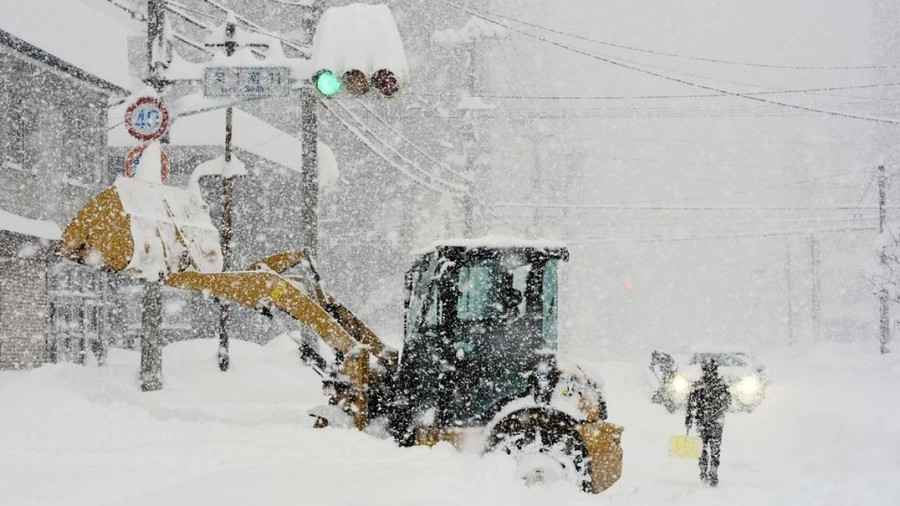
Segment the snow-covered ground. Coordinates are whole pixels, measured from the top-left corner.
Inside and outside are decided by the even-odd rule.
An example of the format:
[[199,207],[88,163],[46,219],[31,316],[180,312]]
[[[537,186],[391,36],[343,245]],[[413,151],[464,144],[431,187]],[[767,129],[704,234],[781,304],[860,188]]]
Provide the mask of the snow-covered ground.
[[390,505],[563,504],[900,505],[900,357],[880,357],[872,346],[826,345],[813,350],[781,349],[763,356],[773,380],[767,401],[751,415],[733,415],[727,420],[719,489],[707,489],[698,482],[695,462],[668,458],[667,437],[682,430],[681,419],[646,401],[645,356],[601,360],[582,359],[592,371],[605,377],[612,421],[624,425],[625,470],[623,479],[604,495],[590,496],[571,491],[566,486],[528,488],[516,481],[512,464],[504,457],[460,454],[449,447],[399,449],[390,442],[350,430],[310,428],[304,410],[322,401],[316,375],[298,364],[293,342],[283,337],[264,347],[233,341],[233,371],[222,375],[215,366],[215,343],[208,341],[181,342],[164,349],[165,391],[140,394],[136,383],[137,353],[112,350],[108,366],[100,368],[62,364],[30,371],[0,373],[0,504],[15,506],[38,505]]

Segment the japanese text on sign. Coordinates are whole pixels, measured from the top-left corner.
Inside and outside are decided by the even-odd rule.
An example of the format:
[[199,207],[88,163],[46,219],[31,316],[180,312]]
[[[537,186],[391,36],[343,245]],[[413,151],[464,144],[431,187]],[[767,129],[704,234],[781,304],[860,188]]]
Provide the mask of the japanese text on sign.
[[205,95],[209,97],[248,97],[287,96],[290,91],[290,73],[288,67],[208,67],[205,72]]

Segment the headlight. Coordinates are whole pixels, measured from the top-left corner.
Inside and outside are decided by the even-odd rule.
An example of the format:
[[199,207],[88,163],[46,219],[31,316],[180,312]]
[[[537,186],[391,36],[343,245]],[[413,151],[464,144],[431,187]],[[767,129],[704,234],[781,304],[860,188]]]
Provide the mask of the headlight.
[[746,376],[737,383],[735,387],[739,394],[748,395],[755,395],[759,391],[761,386],[759,381],[756,376]]
[[690,388],[690,382],[683,376],[679,374],[676,374],[671,381],[669,386],[672,391],[678,395],[683,396],[687,394]]

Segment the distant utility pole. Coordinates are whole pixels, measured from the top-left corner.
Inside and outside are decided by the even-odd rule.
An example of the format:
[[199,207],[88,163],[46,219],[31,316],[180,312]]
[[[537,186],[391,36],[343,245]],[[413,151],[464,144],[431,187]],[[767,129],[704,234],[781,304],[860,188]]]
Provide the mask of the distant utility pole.
[[[162,366],[162,342],[161,335],[162,313],[161,286],[159,279],[151,279],[144,282],[142,309],[141,359],[140,378],[142,391],[154,391],[162,389],[163,385],[161,376]],[[148,0],[147,35],[147,50],[148,72],[146,82],[153,87],[161,100],[169,83],[165,77],[165,69],[168,47],[165,31],[166,24],[165,17],[166,12],[165,0]],[[168,143],[168,134],[161,139],[162,144]]]
[[[477,137],[474,111],[466,111],[468,123],[464,138],[466,161],[466,175],[473,180],[475,172]],[[474,196],[474,185],[467,180],[466,185],[466,192],[463,196],[461,201],[463,209],[464,225],[463,236],[469,238],[475,234],[475,210],[476,202]],[[469,96],[477,95],[478,86],[477,73],[477,40],[473,40],[469,46],[468,55],[468,68],[467,85]]]
[[787,309],[788,345],[795,345],[794,323],[792,297],[793,286],[792,277],[792,263],[790,237],[786,241],[785,272],[787,296],[786,295]]
[[883,278],[888,275],[888,266],[887,245],[884,239],[886,231],[886,202],[887,180],[884,165],[878,167],[879,211],[879,232],[882,238],[882,248],[880,254],[880,261],[883,273],[882,280],[882,286],[879,292],[880,314],[880,352],[885,355],[890,351],[888,346],[891,338],[890,331],[889,294],[886,286],[887,280]]
[[813,336],[814,340],[821,339],[821,294],[820,275],[819,275],[821,259],[820,244],[815,235],[809,235],[809,241],[811,272],[811,283],[810,306]]

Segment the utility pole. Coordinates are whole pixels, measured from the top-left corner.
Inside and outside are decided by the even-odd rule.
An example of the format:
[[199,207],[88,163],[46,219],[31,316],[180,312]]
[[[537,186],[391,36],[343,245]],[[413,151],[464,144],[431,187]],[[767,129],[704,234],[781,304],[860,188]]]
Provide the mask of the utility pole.
[[821,338],[821,289],[819,271],[821,261],[820,254],[820,247],[818,239],[814,235],[810,235],[809,239],[811,274],[811,283],[810,306],[813,336],[815,342]]
[[[233,107],[227,107],[226,112],[224,165],[222,171],[223,198],[221,240],[221,246],[223,258],[223,271],[227,272],[230,268],[231,246],[233,231],[233,222],[232,205],[234,176],[230,174],[230,168],[232,161]],[[218,364],[221,371],[228,371],[230,364],[229,339],[227,326],[229,318],[229,308],[225,300],[220,300],[219,337],[219,346],[217,354]]]
[[[223,258],[223,271],[227,272],[230,268],[231,246],[233,234],[233,181],[234,177],[231,173],[233,124],[233,108],[229,106],[226,110],[225,117],[225,131],[224,162],[221,175],[222,185],[222,226],[220,232],[220,242]],[[217,360],[220,371],[229,371],[230,363],[229,338],[228,334],[229,308],[227,303],[220,299],[219,304],[220,313],[219,324],[219,346],[217,352]],[[236,40],[237,22],[233,15],[229,13],[225,25],[224,41],[219,44],[207,44],[207,46],[222,47],[226,56],[231,57],[236,52],[238,45]]]
[[[162,313],[161,288],[160,279],[148,279],[144,283],[142,306],[141,362],[140,374],[141,388],[144,392],[160,390],[163,386],[161,375],[162,367],[162,346],[161,335]],[[148,0],[147,51],[148,72],[146,82],[153,87],[161,100],[169,83],[164,76],[168,58],[168,43],[165,32],[165,0]],[[168,133],[160,141],[164,144],[168,143]]]
[[[317,147],[318,141],[318,121],[316,111],[318,97],[311,81],[306,81],[300,90],[301,136],[302,147],[301,160],[302,167],[301,184],[301,204],[302,238],[303,246],[312,257],[316,259],[318,252],[318,224],[319,178],[318,155]],[[324,10],[324,6],[322,0],[317,0],[309,8],[304,18],[303,25],[306,29],[306,43],[311,46],[316,28]]]
[[313,258],[317,257],[318,249],[318,214],[319,174],[317,144],[318,140],[318,123],[316,111],[317,101],[316,92],[311,83],[305,83],[300,91],[301,97],[302,157],[301,196],[302,242],[304,247]]
[[795,345],[794,323],[792,297],[792,262],[790,238],[788,238],[786,242],[785,273],[787,294],[786,298],[787,308],[788,345]]
[[890,330],[889,295],[886,285],[887,281],[886,277],[889,271],[888,266],[887,246],[885,238],[886,232],[886,202],[887,180],[884,165],[878,167],[879,211],[879,232],[882,239],[882,246],[880,254],[880,261],[882,268],[882,286],[879,292],[880,316],[880,350],[881,354],[886,354],[890,351],[888,345],[891,339]]

